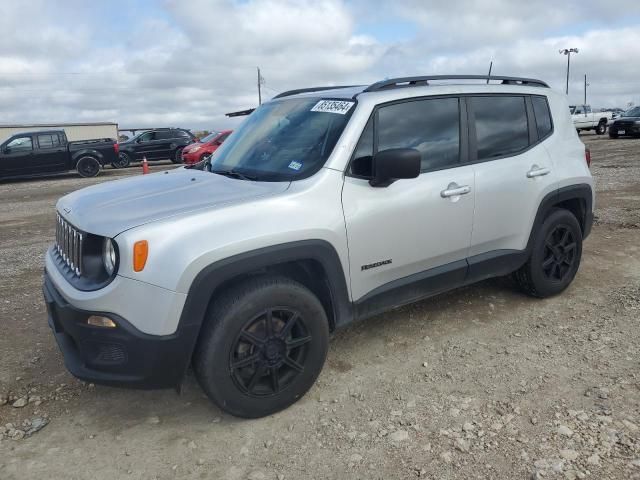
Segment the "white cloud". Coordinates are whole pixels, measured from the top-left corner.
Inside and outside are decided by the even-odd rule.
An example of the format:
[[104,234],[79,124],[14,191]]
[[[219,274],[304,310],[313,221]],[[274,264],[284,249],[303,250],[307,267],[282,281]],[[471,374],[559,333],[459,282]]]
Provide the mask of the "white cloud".
[[[203,128],[223,128],[231,123],[223,113],[256,105],[256,66],[260,66],[266,83],[263,97],[267,98],[285,89],[328,84],[369,83],[385,77],[416,74],[485,73],[492,59],[495,74],[532,76],[544,79],[563,90],[566,58],[557,53],[560,47],[580,47],[580,53],[572,58],[571,99],[580,100],[582,73],[589,74],[591,104],[595,106],[623,106],[630,100],[640,105],[640,1],[619,0],[615,6],[590,0],[566,0],[561,7],[552,0],[525,3],[505,0],[459,0],[441,1],[403,0],[394,3],[347,0],[251,0],[243,2],[228,0],[159,1],[145,10],[121,9],[117,22],[104,19],[104,12],[114,4],[68,0],[64,2],[26,1],[4,5],[0,25],[0,107],[3,122],[98,120],[115,120],[122,126],[172,125]],[[391,25],[396,21],[416,26],[411,35],[388,29],[384,37],[376,38],[376,28]]]

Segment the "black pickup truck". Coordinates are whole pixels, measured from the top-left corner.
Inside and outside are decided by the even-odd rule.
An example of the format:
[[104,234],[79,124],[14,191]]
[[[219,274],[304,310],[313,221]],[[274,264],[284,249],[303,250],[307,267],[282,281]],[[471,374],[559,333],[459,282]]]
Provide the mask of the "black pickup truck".
[[61,130],[43,131],[20,133],[9,138],[0,145],[0,179],[19,177],[47,175],[74,170],[83,177],[92,177],[97,176],[103,166],[117,161],[118,155],[118,143],[113,139],[97,139],[68,142],[65,132]]

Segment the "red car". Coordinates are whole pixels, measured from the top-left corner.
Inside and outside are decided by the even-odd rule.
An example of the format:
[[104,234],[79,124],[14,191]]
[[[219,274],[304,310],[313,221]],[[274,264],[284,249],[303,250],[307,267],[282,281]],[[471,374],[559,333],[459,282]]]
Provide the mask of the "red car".
[[208,135],[197,142],[186,146],[182,151],[182,155],[183,163],[188,164],[192,164],[197,163],[209,157],[224,141],[232,132],[231,130],[226,130],[221,132],[214,132]]

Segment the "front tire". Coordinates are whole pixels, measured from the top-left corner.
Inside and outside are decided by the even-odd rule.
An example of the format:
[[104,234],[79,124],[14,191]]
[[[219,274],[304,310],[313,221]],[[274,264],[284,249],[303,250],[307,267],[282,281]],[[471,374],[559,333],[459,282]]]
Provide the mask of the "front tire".
[[582,231],[579,223],[575,216],[569,211],[564,209],[553,209],[534,234],[532,249],[529,260],[513,275],[516,281],[524,292],[535,297],[543,298],[555,295],[565,290],[573,280],[578,270],[580,264],[582,251]]
[[613,132],[610,128],[609,131],[609,138],[613,139],[617,139],[619,137],[617,133],[618,132]]
[[210,399],[223,410],[239,417],[256,418],[272,414],[288,407],[302,397],[314,383],[322,369],[327,354],[329,333],[327,316],[318,298],[303,285],[285,277],[257,277],[231,288],[216,299],[206,319],[194,355],[193,365],[198,381]]
[[79,159],[76,165],[76,169],[79,175],[85,178],[95,177],[99,174],[101,166],[99,161],[95,157],[89,156],[84,156]]
[[119,152],[117,161],[112,162],[112,166],[117,169],[121,168],[125,168],[129,166],[131,162],[131,158],[129,154],[124,152]]
[[601,121],[597,126],[595,130],[597,135],[602,135],[606,132],[607,128],[607,126],[606,121]]

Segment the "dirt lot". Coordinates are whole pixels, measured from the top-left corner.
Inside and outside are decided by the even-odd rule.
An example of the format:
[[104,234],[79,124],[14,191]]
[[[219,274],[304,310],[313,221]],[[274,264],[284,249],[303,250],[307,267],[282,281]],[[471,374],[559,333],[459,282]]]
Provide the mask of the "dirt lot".
[[180,396],[173,391],[128,391],[84,384],[68,375],[47,324],[41,293],[42,254],[53,237],[54,203],[60,196],[75,189],[140,171],[107,171],[97,179],[85,180],[70,176],[46,180],[10,182],[0,185],[0,328],[0,454],[0,479],[54,478],[59,479],[171,479],[430,478],[483,478],[510,479],[549,478],[640,479],[640,140],[616,140],[584,134],[593,157],[598,192],[596,225],[585,245],[583,263],[575,282],[562,296],[542,301],[523,296],[505,279],[492,280],[380,316],[337,333],[333,340],[327,364],[318,382],[305,398],[283,413],[252,422],[227,416],[209,403],[190,375]]

